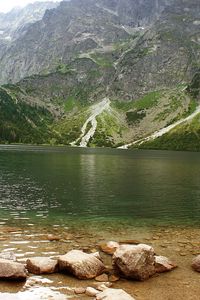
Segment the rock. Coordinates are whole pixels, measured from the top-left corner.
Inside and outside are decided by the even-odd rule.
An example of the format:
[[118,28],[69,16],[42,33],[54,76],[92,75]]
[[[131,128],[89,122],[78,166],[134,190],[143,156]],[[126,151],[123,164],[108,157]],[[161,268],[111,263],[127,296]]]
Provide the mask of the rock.
[[131,244],[136,245],[140,244],[140,241],[136,240],[123,240],[119,241],[119,244]]
[[14,253],[12,252],[1,252],[0,255],[0,259],[11,260],[12,261],[16,261],[17,259]]
[[58,261],[56,260],[51,259],[47,257],[33,257],[28,259],[27,258],[26,265],[27,263],[27,268],[30,273],[39,275],[40,274],[49,274],[54,273],[58,271]]
[[114,274],[113,274],[109,276],[109,281],[111,282],[115,282],[120,280],[120,277]]
[[108,282],[104,282],[106,283],[101,284],[103,283],[97,285],[96,288],[96,289],[100,291],[104,291],[106,289],[111,287],[112,285],[112,283]]
[[155,267],[154,264],[155,264],[154,249],[150,246],[144,244],[140,244],[138,245],[121,245],[116,251],[113,256],[113,264],[116,271],[117,271],[124,276],[128,278],[139,280],[143,280],[147,279],[156,273]]
[[48,240],[51,241],[59,241],[60,239],[60,237],[52,234],[49,234],[47,237]]
[[134,298],[127,293],[121,289],[112,289],[108,288],[102,292],[97,294],[96,299],[99,300],[134,300]]
[[155,256],[155,265],[156,271],[157,273],[161,273],[165,272],[170,271],[177,267],[177,265],[170,261],[167,257],[161,256]]
[[200,255],[199,255],[193,259],[192,264],[193,265],[191,265],[194,270],[198,272],[200,272]]
[[0,279],[4,279],[19,280],[25,280],[27,277],[28,272],[27,271],[24,264],[23,264],[10,260],[2,259],[1,257],[0,262]]
[[62,256],[60,256],[58,260],[59,264],[59,268],[61,271],[65,271],[71,273],[76,277],[80,279],[91,279],[103,273],[105,269],[104,265],[100,259],[100,257],[99,253],[97,253],[87,254],[80,250],[73,250]]
[[102,251],[107,254],[113,255],[116,250],[119,246],[119,243],[118,243],[114,241],[109,241],[109,242],[101,244],[100,247],[101,251]]
[[86,289],[82,287],[78,287],[80,288],[75,288],[74,291],[75,294],[84,294],[86,291]]
[[97,295],[99,292],[99,291],[92,287],[87,287],[85,293],[87,294],[85,295],[91,296],[92,296],[92,297]]
[[100,276],[95,277],[95,280],[101,282],[107,282],[108,280],[108,275],[104,273],[105,274],[98,275]]

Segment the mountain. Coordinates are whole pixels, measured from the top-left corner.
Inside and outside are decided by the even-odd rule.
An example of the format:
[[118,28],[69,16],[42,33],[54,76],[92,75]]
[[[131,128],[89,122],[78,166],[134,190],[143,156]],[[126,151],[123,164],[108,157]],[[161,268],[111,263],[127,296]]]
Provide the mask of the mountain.
[[49,9],[54,8],[58,6],[58,3],[48,1],[46,2],[36,2],[29,4],[25,7],[23,8],[17,7],[11,10],[10,12],[6,13],[1,13],[0,16],[0,36],[1,40],[4,40],[11,41],[18,38],[21,34],[25,32],[26,28],[31,24],[42,19],[46,10]]
[[[2,56],[0,62],[0,81],[3,85],[0,91],[0,104],[2,116],[1,120],[4,134],[0,133],[1,141],[39,143],[67,144],[87,146],[110,146],[115,147],[142,139],[180,120],[184,120],[198,108],[199,95],[200,43],[200,20],[199,16],[200,4],[198,0],[142,0],[138,1],[124,0],[74,0],[62,2],[58,7],[46,11],[42,19],[32,23],[5,47],[1,47]],[[159,145],[155,146],[156,138],[151,146],[146,140],[140,147],[152,147],[163,148]],[[175,149],[168,132],[168,149]],[[15,117],[10,119],[12,108]],[[28,130],[34,134],[28,135]],[[183,142],[178,148],[183,148]]]

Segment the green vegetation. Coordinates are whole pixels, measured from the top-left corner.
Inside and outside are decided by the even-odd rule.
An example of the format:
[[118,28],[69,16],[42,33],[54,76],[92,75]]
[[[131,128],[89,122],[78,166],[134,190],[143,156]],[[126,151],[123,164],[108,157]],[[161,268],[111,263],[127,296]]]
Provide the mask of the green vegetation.
[[113,101],[112,106],[120,110],[127,111],[133,109],[137,109],[138,111],[140,110],[149,109],[157,105],[160,97],[161,96],[161,92],[157,91],[153,92],[152,92],[146,95],[142,98],[135,101],[131,101],[127,102],[123,101]]
[[185,122],[185,123],[178,126],[173,129],[168,133],[154,140],[145,143],[139,146],[139,148],[146,149],[156,149],[177,150],[196,151],[200,151],[200,114],[198,114],[193,120],[189,122]]
[[112,67],[112,61],[107,58],[105,54],[96,53],[92,53],[91,55],[90,53],[90,56],[99,66],[104,67]]
[[140,111],[136,110],[138,111],[130,111],[126,112],[126,117],[129,125],[134,124],[132,123],[136,123],[142,119],[146,116],[146,113],[144,111],[138,110]]
[[50,139],[55,136],[51,132],[49,127],[53,120],[51,115],[45,108],[41,107],[27,105],[25,102],[16,102],[16,99],[13,99],[4,89],[0,89],[0,143],[34,143],[36,144],[49,143]]

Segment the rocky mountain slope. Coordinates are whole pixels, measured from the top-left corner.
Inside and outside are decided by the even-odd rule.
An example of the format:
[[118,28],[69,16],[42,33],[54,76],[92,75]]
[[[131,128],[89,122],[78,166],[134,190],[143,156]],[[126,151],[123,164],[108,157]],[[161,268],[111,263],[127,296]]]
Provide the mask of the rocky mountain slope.
[[[193,113],[198,105],[200,50],[200,20],[199,16],[200,4],[198,0],[173,0],[169,1],[145,0],[136,1],[126,0],[73,0],[69,2],[64,1],[56,8],[46,11],[43,19],[27,27],[26,31],[10,43],[8,47],[2,50],[2,56],[0,62],[0,80],[3,85],[0,94],[0,104],[5,135],[0,141],[19,142],[65,144],[96,146],[109,146],[116,147],[145,137]],[[15,119],[10,120],[6,113],[8,109],[5,99],[9,99],[9,107],[15,107],[15,115],[19,121],[17,127]],[[37,132],[37,137],[23,135],[26,123],[31,132]]]

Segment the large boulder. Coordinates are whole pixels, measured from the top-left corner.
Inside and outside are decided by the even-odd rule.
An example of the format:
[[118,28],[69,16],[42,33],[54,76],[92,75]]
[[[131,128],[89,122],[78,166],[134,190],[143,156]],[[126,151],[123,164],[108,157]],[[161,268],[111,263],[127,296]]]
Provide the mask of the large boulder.
[[25,265],[11,260],[1,259],[0,257],[0,279],[17,280],[25,280],[27,277],[28,273],[25,267]]
[[192,263],[192,267],[195,271],[200,272],[200,255],[199,255],[193,259]]
[[82,252],[84,251],[77,250],[73,250],[64,255],[59,257],[58,261],[60,270],[63,271],[71,273],[76,277],[79,279],[91,279],[103,273],[105,269],[105,267],[101,260],[98,252],[89,254]]
[[172,270],[177,267],[177,265],[169,260],[167,257],[161,256],[155,256],[155,264],[156,272],[159,273],[167,272]]
[[116,271],[124,276],[124,277],[142,281],[143,280],[147,279],[156,273],[155,264],[154,249],[150,246],[144,244],[141,244],[137,245],[121,245],[116,251],[113,256],[113,264]]
[[56,260],[51,259],[47,257],[33,257],[28,259],[27,258],[26,265],[27,263],[27,268],[30,273],[39,275],[40,274],[49,274],[54,273],[58,271],[58,261]]
[[134,300],[134,298],[121,289],[115,289],[107,288],[102,292],[98,293],[96,297],[97,300]]

